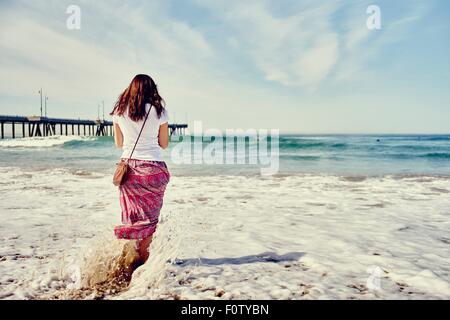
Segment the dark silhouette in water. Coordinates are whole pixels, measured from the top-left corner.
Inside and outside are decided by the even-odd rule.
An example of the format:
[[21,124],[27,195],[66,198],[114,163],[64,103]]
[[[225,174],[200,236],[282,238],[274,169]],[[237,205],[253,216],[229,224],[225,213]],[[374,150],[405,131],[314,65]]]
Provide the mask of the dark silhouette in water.
[[290,252],[283,255],[279,255],[274,252],[266,252],[256,255],[252,255],[234,258],[218,258],[214,259],[204,258],[176,259],[174,263],[178,265],[216,265],[231,264],[236,265],[253,263],[262,262],[272,262],[274,263],[286,261],[294,261],[305,255],[305,253],[297,252]]

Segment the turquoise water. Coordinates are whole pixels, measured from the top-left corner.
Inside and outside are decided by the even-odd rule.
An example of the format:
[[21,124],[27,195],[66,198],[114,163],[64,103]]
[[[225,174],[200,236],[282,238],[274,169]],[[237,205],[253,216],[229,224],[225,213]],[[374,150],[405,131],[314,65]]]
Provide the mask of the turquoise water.
[[[279,138],[279,174],[311,173],[351,175],[417,174],[422,175],[450,175],[450,135],[285,135]],[[108,172],[112,170],[121,153],[114,145],[112,137],[52,137],[33,140],[0,140],[0,166],[25,168],[29,169],[68,168],[80,170]],[[218,174],[235,175],[248,175],[259,174],[261,165],[239,164],[214,165],[198,164],[177,164],[173,162],[171,154],[177,143],[172,141],[170,148],[166,151],[166,160],[173,174],[186,175],[214,175]],[[246,147],[257,151],[255,142],[246,141]],[[236,157],[249,161],[248,150],[246,154],[237,153]],[[207,146],[210,142],[203,142],[203,147]]]

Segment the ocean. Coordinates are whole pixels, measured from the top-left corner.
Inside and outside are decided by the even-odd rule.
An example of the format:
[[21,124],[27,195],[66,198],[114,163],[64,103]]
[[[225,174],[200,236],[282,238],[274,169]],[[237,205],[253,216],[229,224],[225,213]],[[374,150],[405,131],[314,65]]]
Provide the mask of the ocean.
[[[365,175],[369,176],[393,174],[440,175],[450,176],[450,135],[282,135],[279,139],[279,174],[318,173],[351,176]],[[122,152],[115,148],[112,137],[55,136],[42,138],[9,139],[0,141],[0,166],[42,170],[48,168],[66,168],[102,172],[110,172]],[[249,149],[254,148],[252,142],[246,141],[247,154],[236,154],[235,158],[244,158],[246,164],[210,164],[200,163],[178,164],[171,160],[171,152],[178,142],[172,143],[166,153],[166,161],[174,175],[252,175],[259,174],[261,165],[249,164]],[[203,142],[205,148],[211,142]]]
[[[404,299],[450,299],[449,234],[450,220],[450,135],[281,135],[278,144],[279,169],[274,175],[261,175],[260,164],[182,164],[175,155],[181,142],[172,144],[166,152],[166,161],[172,175],[165,196],[159,224],[152,243],[148,262],[136,270],[130,283],[117,285],[114,271],[119,267],[126,241],[114,239],[113,228],[120,223],[119,193],[112,183],[112,174],[121,152],[115,148],[112,137],[55,136],[42,138],[8,139],[0,140],[0,299]],[[234,154],[236,161],[253,162],[256,141],[247,141],[247,148]],[[202,150],[208,150],[209,142],[202,142]]]

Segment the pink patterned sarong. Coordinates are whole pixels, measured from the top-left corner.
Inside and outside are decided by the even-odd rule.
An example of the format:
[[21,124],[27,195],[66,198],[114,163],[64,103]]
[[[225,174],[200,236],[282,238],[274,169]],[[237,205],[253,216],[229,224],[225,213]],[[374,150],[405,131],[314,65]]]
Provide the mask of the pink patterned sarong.
[[114,231],[117,238],[122,239],[144,239],[154,234],[159,220],[160,211],[162,207],[164,194],[167,185],[170,179],[170,174],[164,162],[155,161],[133,160],[128,161],[129,167],[125,180],[119,188],[120,192],[120,203],[122,210],[122,221],[123,225],[115,227]]

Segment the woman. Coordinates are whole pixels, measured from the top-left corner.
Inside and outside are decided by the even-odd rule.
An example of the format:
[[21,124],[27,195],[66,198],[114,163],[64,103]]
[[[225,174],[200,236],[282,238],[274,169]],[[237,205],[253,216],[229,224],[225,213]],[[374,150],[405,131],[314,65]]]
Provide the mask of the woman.
[[[125,239],[136,240],[136,250],[139,256],[138,265],[145,263],[149,256],[149,247],[158,222],[164,194],[170,175],[163,158],[162,149],[168,148],[168,115],[164,101],[159,94],[155,83],[151,77],[147,75],[140,74],[135,77],[129,86],[119,97],[111,114],[113,118],[115,145],[123,149],[122,160],[128,159],[132,152],[132,158],[128,160],[128,170],[125,179],[120,187],[120,203],[122,210],[122,221],[123,225],[115,227],[115,234],[118,239]],[[134,153],[132,150],[138,138]],[[142,133],[138,139],[141,129]]]

